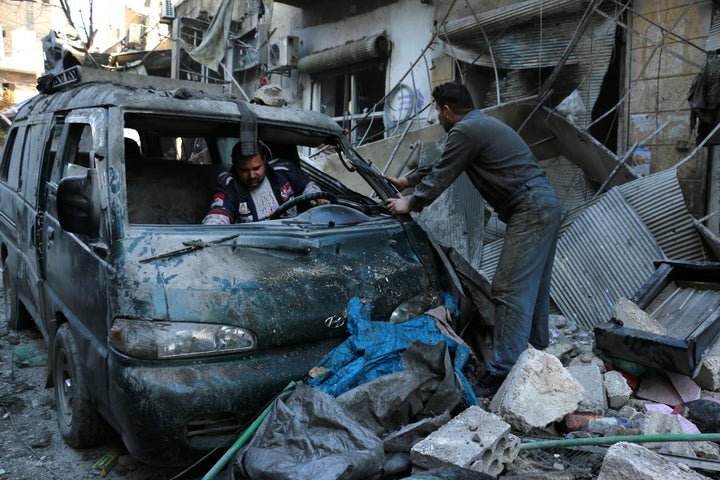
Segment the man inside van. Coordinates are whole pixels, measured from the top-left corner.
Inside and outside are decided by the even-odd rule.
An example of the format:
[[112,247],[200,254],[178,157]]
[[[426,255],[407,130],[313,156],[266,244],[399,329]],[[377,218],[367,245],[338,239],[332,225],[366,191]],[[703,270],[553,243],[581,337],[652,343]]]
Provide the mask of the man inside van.
[[[264,144],[259,144],[255,154],[242,156],[239,141],[233,148],[231,156],[233,165],[230,171],[222,173],[218,176],[218,181],[209,211],[201,223],[209,225],[221,225],[252,222],[266,219],[274,213],[280,205],[297,195],[320,192],[320,187],[314,182],[292,161],[281,159],[268,160],[269,150]],[[330,203],[325,199],[319,199],[308,202],[313,206]],[[286,211],[287,217],[297,214],[297,206]]]

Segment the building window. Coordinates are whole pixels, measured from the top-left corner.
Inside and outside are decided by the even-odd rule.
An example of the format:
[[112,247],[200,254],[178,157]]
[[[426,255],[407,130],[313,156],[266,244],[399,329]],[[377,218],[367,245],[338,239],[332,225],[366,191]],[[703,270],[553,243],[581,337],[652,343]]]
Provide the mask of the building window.
[[319,100],[315,101],[314,108],[332,117],[344,128],[349,132],[349,140],[355,145],[382,139],[384,134],[383,117],[384,103],[379,102],[385,97],[385,83],[386,73],[385,62],[372,62],[371,65],[358,66],[344,69],[340,72],[327,72],[317,78],[317,83],[319,87]]

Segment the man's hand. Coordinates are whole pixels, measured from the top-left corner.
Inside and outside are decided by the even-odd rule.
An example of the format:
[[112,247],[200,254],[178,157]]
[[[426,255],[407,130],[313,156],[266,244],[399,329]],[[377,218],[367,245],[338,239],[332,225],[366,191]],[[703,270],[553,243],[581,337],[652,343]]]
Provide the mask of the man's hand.
[[390,182],[392,184],[400,191],[404,190],[410,186],[407,177],[401,177],[399,178],[391,176],[384,176],[383,178]]
[[311,200],[309,203],[314,207],[316,206],[329,204],[331,203],[330,200],[326,199],[317,199],[315,200]]
[[386,205],[391,214],[396,215],[402,214],[406,214],[410,212],[410,208],[407,199],[401,197],[399,198],[389,198],[384,201]]

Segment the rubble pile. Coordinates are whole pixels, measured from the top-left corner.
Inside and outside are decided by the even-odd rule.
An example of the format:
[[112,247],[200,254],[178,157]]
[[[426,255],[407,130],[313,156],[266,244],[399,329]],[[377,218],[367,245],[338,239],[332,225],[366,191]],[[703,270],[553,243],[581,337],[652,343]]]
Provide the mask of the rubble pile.
[[[387,373],[338,395],[336,399],[321,392],[306,394],[314,389],[304,387],[292,393],[305,392],[305,399],[289,398],[282,408],[305,404],[325,412],[337,409],[331,416],[338,419],[344,408],[349,419],[339,422],[346,436],[366,439],[344,447],[336,431],[329,436],[327,419],[313,426],[313,415],[295,414],[305,422],[291,437],[310,435],[317,446],[308,451],[308,442],[299,443],[305,450],[288,453],[277,427],[267,423],[261,428],[277,437],[256,438],[236,456],[236,479],[251,471],[257,474],[247,478],[263,478],[261,471],[270,471],[269,465],[287,465],[294,473],[286,478],[275,467],[276,478],[469,479],[591,479],[618,480],[630,478],[663,479],[716,478],[720,465],[720,397],[687,376],[653,369],[610,357],[597,349],[592,332],[585,331],[558,314],[551,317],[552,343],[544,352],[528,347],[493,398],[478,398],[477,406],[458,401],[461,382],[449,380],[451,358],[442,340],[431,347],[415,341],[401,355],[403,367],[399,372]],[[319,473],[318,467],[332,463],[341,474],[338,478]],[[385,353],[379,351],[375,357],[362,360],[378,367]],[[702,367],[707,371],[720,363],[711,354]],[[263,463],[260,469],[253,467],[253,457],[260,453]],[[358,463],[358,459],[372,450],[372,462]],[[705,372],[708,379],[720,378],[720,372]],[[283,448],[279,461],[271,449]],[[436,394],[438,388],[448,388],[442,396]]]

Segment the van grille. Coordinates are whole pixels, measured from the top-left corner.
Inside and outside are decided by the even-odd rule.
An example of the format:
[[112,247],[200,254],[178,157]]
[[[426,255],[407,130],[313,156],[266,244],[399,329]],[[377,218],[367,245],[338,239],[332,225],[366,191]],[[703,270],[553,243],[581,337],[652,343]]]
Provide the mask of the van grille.
[[203,415],[195,417],[186,423],[186,436],[189,443],[194,445],[203,447],[215,445],[223,441],[237,433],[243,426],[236,415],[228,412],[209,415]]

